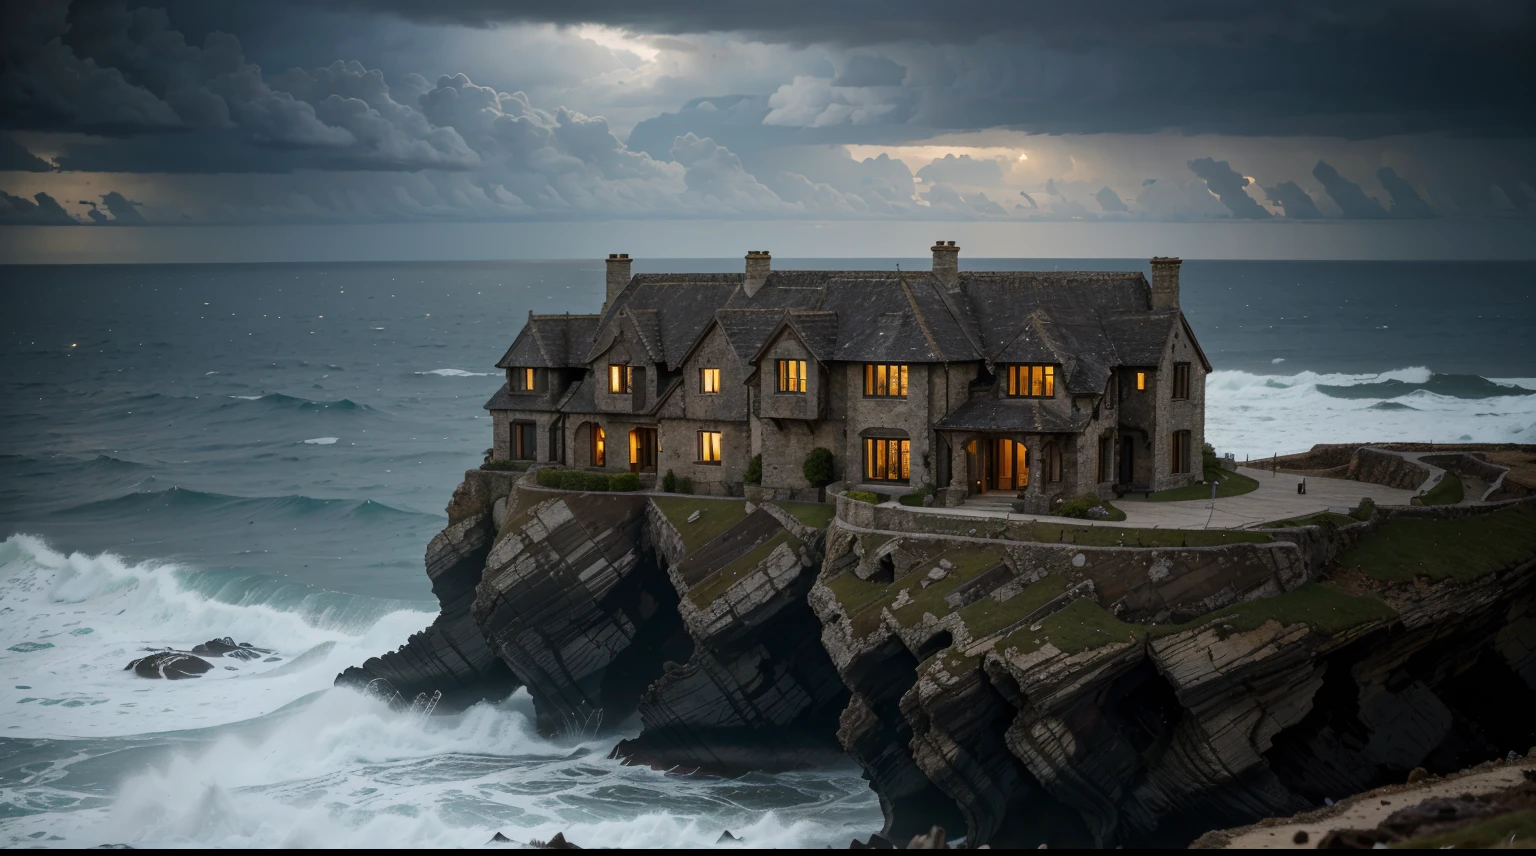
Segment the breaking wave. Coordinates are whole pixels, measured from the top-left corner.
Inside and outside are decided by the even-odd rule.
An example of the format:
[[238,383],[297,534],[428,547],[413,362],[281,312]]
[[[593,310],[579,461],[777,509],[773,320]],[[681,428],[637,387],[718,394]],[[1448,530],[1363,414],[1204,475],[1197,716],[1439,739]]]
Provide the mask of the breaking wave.
[[1235,371],[1214,371],[1207,379],[1206,439],[1222,453],[1233,452],[1238,459],[1303,451],[1320,442],[1536,442],[1536,378],[1493,379],[1470,375],[1443,375],[1421,366],[1377,374],[1354,374],[1302,372],[1294,375],[1274,375]]

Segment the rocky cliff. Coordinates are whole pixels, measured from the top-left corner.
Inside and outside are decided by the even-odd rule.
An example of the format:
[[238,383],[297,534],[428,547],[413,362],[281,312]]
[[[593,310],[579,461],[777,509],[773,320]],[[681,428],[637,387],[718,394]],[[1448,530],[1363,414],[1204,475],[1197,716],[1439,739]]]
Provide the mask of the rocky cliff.
[[1535,743],[1536,659],[1536,504],[1380,511],[1367,523],[1333,515],[1284,530],[1228,532],[1141,530],[945,517],[842,500],[835,520],[829,505],[545,490],[516,475],[471,471],[450,505],[450,524],[428,550],[428,568],[444,613],[400,650],[343,673],[338,683],[386,682],[403,695],[440,688],[459,705],[527,686],[545,732],[628,732],[613,753],[633,763],[716,772],[792,769],[849,757],[861,764],[885,811],[885,836],[899,841],[940,824],[973,845],[1181,845],[1207,830],[1297,811],[1400,778],[1415,767],[1450,770]]
[[[838,737],[866,771],[887,813],[886,836],[901,839],[934,823],[963,821],[968,843],[1003,845],[1181,845],[1213,826],[1246,823],[1396,780],[1416,766],[1451,769],[1531,744],[1536,726],[1525,713],[1536,700],[1531,664],[1536,643],[1536,508],[1524,506],[1450,520],[1357,524],[1362,534],[1313,580],[1297,544],[1280,541],[1139,550],[1063,543],[1072,531],[1038,531],[1036,543],[882,531],[835,523],[811,602],[824,623],[823,641],[852,693]],[[1459,549],[1480,541],[1493,549]]]

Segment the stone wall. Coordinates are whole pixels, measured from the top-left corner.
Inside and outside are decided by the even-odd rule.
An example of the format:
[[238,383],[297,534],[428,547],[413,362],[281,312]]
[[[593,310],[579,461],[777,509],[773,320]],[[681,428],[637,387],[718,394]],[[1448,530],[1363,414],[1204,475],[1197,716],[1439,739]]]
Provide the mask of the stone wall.
[[1419,490],[1429,478],[1432,473],[1427,467],[1406,459],[1400,455],[1362,446],[1352,455],[1346,477],[1353,480],[1367,482],[1405,490]]

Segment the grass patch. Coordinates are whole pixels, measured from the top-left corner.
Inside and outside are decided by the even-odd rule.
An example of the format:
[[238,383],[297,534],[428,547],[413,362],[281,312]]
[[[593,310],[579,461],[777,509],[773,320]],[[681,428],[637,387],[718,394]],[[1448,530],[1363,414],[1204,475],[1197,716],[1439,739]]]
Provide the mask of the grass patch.
[[1296,528],[1316,525],[1331,529],[1335,529],[1356,523],[1360,521],[1349,515],[1326,511],[1300,517],[1268,522],[1254,527],[1259,529]]
[[924,485],[914,492],[902,495],[898,498],[898,502],[904,506],[915,507],[924,507],[924,500],[926,497],[936,495],[934,487],[930,485]]
[[843,495],[852,500],[873,504],[879,504],[882,500],[881,496],[872,492],[860,491],[846,491]]
[[[926,612],[941,617],[952,611],[943,598],[957,587],[1002,562],[1002,551],[995,549],[971,546],[959,549],[940,549],[927,554],[928,558],[913,572],[889,584],[861,580],[851,570],[828,582],[828,586],[849,617],[854,635],[858,638],[866,636],[879,626],[883,610],[891,607],[903,589],[908,590],[909,602],[891,611],[896,620],[904,626],[911,626],[919,622]],[[924,588],[919,584],[926,574],[941,559],[946,559],[953,565],[945,579]]]
[[1462,502],[1464,495],[1464,487],[1461,479],[1457,474],[1447,471],[1439,482],[1422,495],[1413,498],[1412,503],[1416,505],[1454,505]]
[[1209,499],[1211,495],[1210,481],[1214,480],[1219,482],[1216,491],[1216,498],[1222,498],[1236,496],[1252,492],[1258,488],[1259,482],[1253,478],[1217,467],[1204,469],[1204,483],[1151,493],[1145,498],[1149,501],[1184,501]]
[[1272,619],[1286,626],[1303,622],[1315,630],[1330,636],[1368,622],[1392,620],[1398,614],[1385,603],[1373,597],[1350,595],[1333,588],[1316,583],[1309,582],[1285,594],[1231,605],[1182,624],[1157,626],[1150,629],[1154,636],[1161,637],[1200,628],[1220,621],[1224,633],[1250,632]]
[[[718,500],[687,497],[653,496],[652,500],[668,521],[682,536],[686,550],[691,553],[702,547],[744,519],[746,515],[744,501]],[[695,510],[702,512],[698,520],[692,523],[686,522]]]
[[1501,845],[1529,847],[1536,834],[1536,809],[1514,812],[1474,823],[1456,830],[1393,843],[1388,846],[1394,849],[1490,849]]
[[1003,652],[1016,648],[1019,654],[1031,653],[1049,643],[1068,655],[1103,647],[1109,644],[1140,641],[1145,636],[1147,628],[1119,621],[1090,599],[1080,598],[1038,623],[1039,630],[1021,628],[998,641],[994,649]]
[[812,528],[824,530],[829,526],[835,517],[835,506],[830,503],[822,503],[787,501],[779,501],[774,503],[801,523]]
[[787,531],[783,529],[708,577],[688,593],[689,599],[699,607],[707,606],[726,591],[732,584],[753,571],[780,545],[788,544],[791,549],[798,550],[803,543]]
[[1035,611],[1066,591],[1068,580],[1066,576],[1057,574],[1048,576],[1027,586],[1017,595],[1001,604],[988,595],[958,610],[958,614],[973,637],[978,639],[998,632]]
[[1390,521],[1340,556],[1338,560],[1342,566],[1360,568],[1373,579],[1385,582],[1408,582],[1421,575],[1433,580],[1473,581],[1489,573],[1512,567],[1536,557],[1536,505],[1522,504],[1489,513],[1452,520],[1432,520],[1401,518]]

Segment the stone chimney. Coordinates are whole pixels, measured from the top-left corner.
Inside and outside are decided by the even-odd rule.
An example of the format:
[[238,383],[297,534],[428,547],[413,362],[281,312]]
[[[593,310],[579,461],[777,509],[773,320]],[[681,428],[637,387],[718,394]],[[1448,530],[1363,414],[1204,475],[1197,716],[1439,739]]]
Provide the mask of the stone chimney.
[[1181,259],[1176,257],[1153,257],[1151,261],[1152,274],[1151,287],[1151,303],[1153,311],[1175,309],[1180,307],[1180,273]]
[[770,271],[771,263],[771,256],[768,250],[761,251],[748,251],[745,258],[745,278],[743,288],[748,297],[753,296],[764,283]]
[[932,272],[936,279],[947,288],[952,289],[958,287],[958,258],[959,250],[954,241],[942,241],[936,241],[932,249]]
[[628,284],[631,278],[631,260],[627,253],[609,254],[606,263],[606,298],[603,308],[604,314]]

